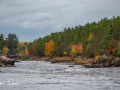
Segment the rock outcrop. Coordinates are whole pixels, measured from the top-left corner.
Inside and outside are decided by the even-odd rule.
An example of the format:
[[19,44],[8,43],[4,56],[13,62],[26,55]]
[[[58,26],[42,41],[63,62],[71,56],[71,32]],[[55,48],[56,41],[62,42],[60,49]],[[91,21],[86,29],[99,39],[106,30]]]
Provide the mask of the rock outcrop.
[[9,67],[14,66],[14,59],[11,59],[5,56],[0,56],[0,67]]

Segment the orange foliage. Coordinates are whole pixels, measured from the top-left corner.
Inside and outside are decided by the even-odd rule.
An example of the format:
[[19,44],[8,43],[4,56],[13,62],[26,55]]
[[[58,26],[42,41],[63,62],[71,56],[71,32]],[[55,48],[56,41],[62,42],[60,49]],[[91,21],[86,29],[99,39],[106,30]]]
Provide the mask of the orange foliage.
[[98,54],[96,57],[95,55],[95,60],[98,61],[100,60],[100,56]]
[[77,43],[79,44],[73,45],[71,47],[71,54],[74,55],[79,54],[77,53],[81,54],[83,51],[82,43]]
[[37,55],[38,52],[37,51],[39,48],[37,44],[35,44],[33,45],[31,50],[28,50],[30,56],[31,53],[32,54]]
[[55,50],[55,42],[53,40],[49,40],[49,42],[46,42],[45,45],[45,55],[48,56],[52,56],[54,54]]
[[32,49],[28,49],[28,51],[29,55],[33,55],[33,53]]
[[111,42],[110,41],[108,48],[104,51],[107,53],[114,53],[116,50],[116,45],[118,41],[114,39],[112,39]]
[[75,45],[75,51],[81,54],[83,50],[82,43],[77,43],[79,44]]

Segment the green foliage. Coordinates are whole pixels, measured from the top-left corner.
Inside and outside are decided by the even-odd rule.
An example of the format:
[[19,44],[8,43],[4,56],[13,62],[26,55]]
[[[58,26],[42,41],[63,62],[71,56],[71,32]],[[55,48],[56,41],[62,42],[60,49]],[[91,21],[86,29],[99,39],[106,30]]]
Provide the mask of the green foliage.
[[86,51],[85,52],[87,57],[94,57],[93,48],[89,43],[86,48]]
[[117,54],[120,58],[120,44],[119,42]]
[[102,39],[100,44],[100,48],[104,50],[108,47],[109,43],[114,37],[115,33],[114,34],[114,29],[113,31],[110,27],[110,29],[105,30],[105,33]]
[[[55,41],[55,51],[54,55],[57,56],[62,56],[64,55],[63,52],[70,52],[71,50],[71,45],[74,45],[81,42],[83,45],[83,53],[81,53],[85,56],[86,53],[89,57],[97,53],[98,55],[101,51],[105,51],[108,48],[109,44],[113,38],[114,39],[118,42],[120,41],[120,17],[118,16],[119,17],[114,17],[110,19],[104,18],[97,22],[88,23],[83,26],[81,26],[81,25],[70,28],[65,28],[62,32],[58,32],[52,33],[51,34],[46,36],[42,38],[37,39],[31,43],[32,46],[37,44],[38,48],[34,53],[36,53],[37,56],[43,56],[45,51],[44,49],[45,47],[45,43],[49,41],[51,39]],[[29,46],[28,49],[30,49]]]
[[[7,51],[9,51],[9,54],[16,54],[17,53],[17,46],[18,46],[18,37],[16,36],[16,34],[11,34],[12,33],[8,34],[8,37],[7,38],[4,38],[4,35],[3,34],[0,34],[0,54],[4,54],[4,53],[7,53],[8,54],[8,52]],[[8,49],[8,50],[7,50]]]
[[7,37],[6,41],[8,45],[9,50],[9,54],[16,54],[17,50],[16,51],[18,44],[19,40],[18,42],[18,36],[17,38],[16,34],[10,34],[12,33],[8,34],[8,39]]
[[0,54],[2,54],[2,50],[0,50]]
[[28,54],[28,49],[26,45],[19,45],[18,48],[19,54],[22,56],[27,56]]
[[0,48],[1,52],[4,46],[4,35],[2,34],[0,34]]

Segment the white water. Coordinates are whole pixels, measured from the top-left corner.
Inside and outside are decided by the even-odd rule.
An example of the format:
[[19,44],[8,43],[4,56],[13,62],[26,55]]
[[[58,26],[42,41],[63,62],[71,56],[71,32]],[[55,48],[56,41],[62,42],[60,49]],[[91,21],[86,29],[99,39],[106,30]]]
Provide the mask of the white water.
[[52,64],[48,62],[38,61],[23,61],[21,62],[17,62],[15,65],[15,67],[4,67],[0,68],[0,90],[120,90],[120,68],[113,68],[115,67],[107,68],[83,68],[82,66],[78,65],[74,65],[73,67],[69,67],[69,65],[56,64]]

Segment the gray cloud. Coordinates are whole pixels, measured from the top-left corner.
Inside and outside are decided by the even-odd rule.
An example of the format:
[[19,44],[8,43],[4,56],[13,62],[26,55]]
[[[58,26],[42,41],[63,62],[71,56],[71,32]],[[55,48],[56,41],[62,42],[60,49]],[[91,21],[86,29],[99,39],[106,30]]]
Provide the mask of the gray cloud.
[[115,16],[120,15],[120,4],[119,6],[120,0],[0,0],[0,33],[7,34],[11,32],[11,33],[15,33],[20,37],[20,41],[33,41],[35,38],[42,37],[52,32],[61,31],[66,27],[71,27],[77,25],[83,25],[88,22],[91,22],[100,20],[102,18],[106,17],[110,18],[113,16]]

